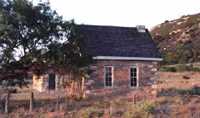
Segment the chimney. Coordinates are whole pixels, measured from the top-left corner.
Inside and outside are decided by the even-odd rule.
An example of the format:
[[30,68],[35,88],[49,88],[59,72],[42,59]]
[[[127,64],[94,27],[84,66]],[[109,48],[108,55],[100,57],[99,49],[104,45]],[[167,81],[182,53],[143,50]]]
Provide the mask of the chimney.
[[145,33],[146,31],[146,29],[144,25],[137,25],[136,27],[138,32],[141,33]]

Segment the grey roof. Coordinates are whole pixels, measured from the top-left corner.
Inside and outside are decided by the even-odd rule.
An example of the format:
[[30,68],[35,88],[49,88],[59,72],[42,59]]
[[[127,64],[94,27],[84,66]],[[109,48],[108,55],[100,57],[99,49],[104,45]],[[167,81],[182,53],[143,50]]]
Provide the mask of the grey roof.
[[84,41],[86,45],[86,51],[92,56],[110,56],[131,57],[135,57],[154,58],[160,58],[161,56],[148,30],[147,31],[147,28],[145,33],[139,33],[136,27],[126,27],[106,26],[85,25],[79,25],[78,28],[80,32],[84,37]]

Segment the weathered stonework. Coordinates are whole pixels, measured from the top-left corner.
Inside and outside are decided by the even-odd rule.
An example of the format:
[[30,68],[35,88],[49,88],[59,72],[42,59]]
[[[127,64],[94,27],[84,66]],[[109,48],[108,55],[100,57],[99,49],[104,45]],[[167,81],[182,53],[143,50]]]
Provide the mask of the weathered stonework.
[[87,88],[90,90],[99,90],[97,89],[105,88],[104,85],[104,67],[106,66],[110,66],[114,67],[113,74],[114,78],[113,76],[114,81],[113,83],[113,87],[109,88],[110,89],[123,88],[128,89],[132,89],[134,88],[130,87],[130,71],[129,69],[133,66],[137,66],[138,70],[139,88],[153,85],[153,84],[157,78],[156,73],[158,66],[158,62],[146,61],[97,61],[96,64],[92,65],[91,68],[93,71],[93,73],[91,75],[89,80],[88,81],[89,83]]
[[[153,85],[155,81],[158,77],[156,74],[158,66],[158,62],[146,61],[97,61],[96,63],[90,66],[93,71],[89,79],[88,78],[85,84],[85,89],[91,92],[92,91],[102,91],[107,90],[111,91],[116,90],[114,91],[121,90],[126,91],[136,89],[138,88],[149,87]],[[44,74],[40,76],[33,75],[33,89],[41,92],[50,90],[49,89],[49,74]],[[55,90],[59,90],[63,89],[67,87],[66,83],[70,83],[71,77],[68,73],[68,75],[62,75],[56,74],[55,79]],[[113,87],[109,88],[104,87],[104,67],[106,66],[111,66],[114,68],[113,73]],[[138,79],[139,87],[130,87],[130,69],[132,66],[136,66],[138,70]]]
[[[50,90],[49,87],[49,74],[43,74],[41,75],[33,75],[33,81],[32,86],[33,90],[38,90],[36,91],[42,92]],[[65,83],[64,79],[66,79],[66,76],[57,74],[55,76],[55,88],[54,90],[64,89],[64,83]]]
[[46,90],[47,90],[48,86],[48,75],[46,74],[47,75],[43,75],[37,76],[39,75],[33,75],[33,82],[32,86],[33,90],[38,90],[36,91],[42,92]]

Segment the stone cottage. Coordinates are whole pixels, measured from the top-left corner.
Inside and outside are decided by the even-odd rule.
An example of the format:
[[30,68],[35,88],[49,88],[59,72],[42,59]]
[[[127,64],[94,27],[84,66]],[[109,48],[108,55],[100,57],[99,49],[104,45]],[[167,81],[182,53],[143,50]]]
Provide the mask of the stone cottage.
[[[130,27],[105,26],[85,25],[78,25],[77,28],[84,38],[85,48],[87,53],[92,56],[95,63],[90,66],[92,71],[93,71],[86,83],[87,89],[92,90],[96,90],[104,88],[108,89],[121,88],[134,88],[152,85],[155,79],[156,79],[155,74],[157,70],[159,62],[162,61],[161,55],[156,47],[156,45],[153,40],[148,30],[144,26]],[[40,86],[40,92],[48,89],[57,89],[64,77],[59,77],[59,76],[52,73],[38,79],[33,79],[33,84],[34,88],[38,90],[39,86]],[[43,86],[46,82],[45,87]],[[35,85],[39,83],[39,85]]]

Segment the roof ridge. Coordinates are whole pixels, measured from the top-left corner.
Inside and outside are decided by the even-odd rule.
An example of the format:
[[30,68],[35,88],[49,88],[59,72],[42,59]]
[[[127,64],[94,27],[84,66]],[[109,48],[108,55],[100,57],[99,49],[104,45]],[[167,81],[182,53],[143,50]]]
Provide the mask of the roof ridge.
[[107,25],[100,25],[86,24],[78,24],[78,26],[82,26],[91,27],[102,27],[107,28],[105,27],[110,28],[128,28],[133,29],[134,28],[135,30],[136,26],[132,27],[125,26],[121,26]]

